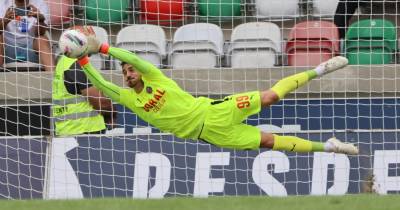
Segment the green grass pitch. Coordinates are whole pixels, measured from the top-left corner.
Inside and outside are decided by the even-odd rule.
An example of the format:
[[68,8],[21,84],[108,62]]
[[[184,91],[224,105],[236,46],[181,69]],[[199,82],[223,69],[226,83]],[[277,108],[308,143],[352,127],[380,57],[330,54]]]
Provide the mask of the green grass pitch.
[[141,200],[124,198],[125,199],[116,198],[69,200],[0,200],[0,210],[73,210],[77,209],[84,210],[170,210],[255,210],[259,209],[272,210],[367,210],[400,210],[400,195],[389,195],[385,196],[373,195],[348,195],[346,196],[301,196],[279,197],[258,196],[256,197],[221,197],[199,198],[182,197],[176,198],[154,199]]

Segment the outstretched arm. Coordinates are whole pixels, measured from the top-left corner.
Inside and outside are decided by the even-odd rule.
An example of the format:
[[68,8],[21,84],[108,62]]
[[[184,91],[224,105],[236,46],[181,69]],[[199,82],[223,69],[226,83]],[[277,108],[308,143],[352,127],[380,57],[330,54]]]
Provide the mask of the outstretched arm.
[[138,71],[142,74],[146,76],[153,76],[162,75],[162,72],[155,66],[151,63],[141,58],[134,53],[124,49],[115,47],[111,47],[107,44],[102,44],[100,48],[101,53],[110,55],[115,58],[121,61],[131,65]]
[[124,89],[110,82],[105,80],[103,76],[97,71],[93,65],[89,62],[89,57],[85,56],[78,61],[88,78],[92,84],[107,96],[112,99],[112,100],[117,102],[120,103],[120,93]]
[[72,29],[78,30],[86,35],[88,42],[88,54],[92,54],[100,52],[104,54],[107,54],[123,62],[127,63],[131,65],[138,71],[143,75],[149,77],[156,77],[160,75],[163,75],[161,71],[155,66],[151,63],[141,58],[134,53],[124,49],[115,47],[111,47],[106,43],[101,43],[96,37],[96,35],[92,27],[88,26],[76,26]]

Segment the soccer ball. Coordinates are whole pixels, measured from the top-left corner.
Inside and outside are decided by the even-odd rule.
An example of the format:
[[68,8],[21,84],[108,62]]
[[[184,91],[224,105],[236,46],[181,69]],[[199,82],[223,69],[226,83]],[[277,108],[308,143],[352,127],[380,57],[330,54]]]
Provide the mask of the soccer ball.
[[85,35],[82,33],[76,30],[65,30],[61,35],[59,41],[59,47],[62,53],[66,56],[72,58],[77,58],[81,57],[86,54],[87,54],[88,50],[88,41]]

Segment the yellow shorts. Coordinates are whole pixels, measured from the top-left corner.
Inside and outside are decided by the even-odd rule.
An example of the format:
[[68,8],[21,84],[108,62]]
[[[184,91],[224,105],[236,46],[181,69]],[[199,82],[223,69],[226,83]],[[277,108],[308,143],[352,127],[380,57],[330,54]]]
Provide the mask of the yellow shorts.
[[203,128],[199,137],[200,139],[217,146],[227,148],[239,149],[243,150],[248,149],[258,149],[260,144],[261,136],[260,130],[259,128],[242,123],[246,119],[251,115],[258,113],[261,110],[260,91],[254,91],[252,92],[243,93],[225,97],[223,100],[216,100],[212,102],[210,107],[207,112]]

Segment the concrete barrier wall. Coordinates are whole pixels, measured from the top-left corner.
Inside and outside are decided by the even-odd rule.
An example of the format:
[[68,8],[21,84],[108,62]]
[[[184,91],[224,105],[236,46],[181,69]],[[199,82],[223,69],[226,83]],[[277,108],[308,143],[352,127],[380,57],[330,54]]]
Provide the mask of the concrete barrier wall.
[[[369,66],[350,66],[319,79],[318,78],[288,97],[297,97],[301,98],[308,97],[325,97],[340,96],[347,97],[370,96],[392,96],[399,92],[400,82],[400,70],[397,65],[384,65]],[[308,68],[280,67],[266,69],[226,69],[192,70],[162,70],[167,76],[173,79],[184,89],[196,95],[224,95],[247,91],[267,89],[280,79],[286,76],[303,71]],[[9,72],[0,74],[0,98],[1,104],[20,103],[41,103],[50,101],[51,97],[51,86],[53,74],[46,72]],[[102,71],[105,78],[121,86],[123,85],[123,81],[121,72],[116,70]]]

